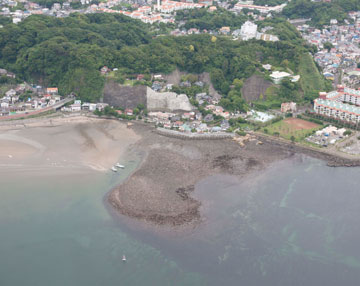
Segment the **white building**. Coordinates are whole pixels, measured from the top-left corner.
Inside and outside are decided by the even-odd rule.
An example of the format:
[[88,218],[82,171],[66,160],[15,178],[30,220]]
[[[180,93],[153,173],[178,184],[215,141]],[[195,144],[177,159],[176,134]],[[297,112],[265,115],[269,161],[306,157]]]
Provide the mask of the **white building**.
[[240,35],[242,39],[246,41],[247,40],[255,38],[257,34],[257,25],[252,22],[248,21],[246,21],[242,26],[241,28]]
[[300,77],[300,75],[296,75],[294,76],[286,72],[274,71],[270,76],[275,84],[280,84],[283,79],[286,78],[291,78],[289,79],[293,82],[295,82],[299,81]]
[[280,84],[283,79],[287,77],[288,77],[292,76],[290,74],[286,72],[274,71],[270,76],[274,82],[276,84]]

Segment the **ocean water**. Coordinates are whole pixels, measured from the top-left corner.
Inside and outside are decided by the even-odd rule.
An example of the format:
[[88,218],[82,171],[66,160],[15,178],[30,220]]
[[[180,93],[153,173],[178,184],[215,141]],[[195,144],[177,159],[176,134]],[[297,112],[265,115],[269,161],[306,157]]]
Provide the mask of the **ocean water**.
[[[105,174],[77,169],[66,172],[54,169],[40,171],[0,168],[0,285],[8,286],[19,285],[37,286],[58,285],[197,285],[350,285],[358,285],[360,280],[360,250],[358,246],[360,238],[360,168],[328,168],[324,162],[306,157],[297,157],[274,164],[266,170],[251,175],[241,180],[228,176],[220,175],[207,178],[198,183],[194,195],[203,201],[201,211],[205,219],[198,228],[182,233],[163,232],[158,228],[141,228],[138,223],[128,219],[111,216],[104,203],[104,196],[109,189],[123,180],[136,167],[137,161],[126,162],[127,168],[117,174],[109,173]],[[124,264],[121,259],[124,253],[128,261]]]

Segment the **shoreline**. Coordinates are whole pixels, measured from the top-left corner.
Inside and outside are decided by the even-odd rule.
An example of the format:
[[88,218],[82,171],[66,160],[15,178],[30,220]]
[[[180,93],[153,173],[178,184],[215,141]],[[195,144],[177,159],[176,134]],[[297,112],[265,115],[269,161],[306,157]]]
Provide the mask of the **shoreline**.
[[[105,195],[106,205],[119,214],[155,225],[175,227],[193,227],[199,224],[202,220],[200,212],[201,202],[192,195],[196,184],[204,178],[214,175],[230,175],[240,178],[248,177],[256,171],[266,170],[274,162],[289,158],[298,153],[326,161],[328,166],[336,167],[341,166],[360,166],[360,159],[352,158],[351,159],[327,152],[258,133],[252,134],[264,144],[256,144],[256,140],[247,142],[243,148],[231,138],[187,138],[160,133],[153,127],[141,122],[134,122],[130,129],[126,127],[126,122],[119,121],[81,115],[65,116],[61,115],[44,118],[30,119],[8,124],[0,124],[0,133],[19,134],[25,138],[47,142],[44,150],[33,150],[26,147],[20,156],[31,158],[36,155],[42,157],[42,162],[39,166],[86,166],[99,171],[106,171],[119,158],[129,151],[141,154],[136,168],[117,186],[113,188]],[[57,130],[56,134],[62,134],[61,140],[69,140],[78,147],[73,150],[55,139],[47,138]],[[5,158],[4,163],[15,162],[13,158]],[[68,163],[58,161],[63,158],[70,159]],[[44,160],[48,155],[52,159],[48,162]],[[12,145],[3,140],[3,146]],[[7,151],[3,151],[5,157]],[[59,153],[56,158],[55,153]]]
[[261,134],[257,132],[253,134],[263,142],[265,142],[279,146],[279,148],[287,148],[288,150],[292,150],[327,162],[327,166],[332,167],[355,167],[360,166],[360,156],[356,157],[352,155],[344,153],[340,153],[339,151],[333,152],[326,150],[317,149],[313,147],[302,144],[297,143],[293,143],[281,138],[276,138],[272,136]]
[[71,169],[72,167],[89,169],[101,172],[111,172],[109,169],[125,156],[127,148],[141,138],[119,121],[94,118],[78,115],[74,116],[61,116],[32,120],[28,120],[0,125],[0,157],[3,167],[20,165],[27,169],[31,167],[38,168],[56,168]]
[[328,166],[336,167],[345,166],[360,166],[360,159],[349,159],[304,146],[255,134],[264,144],[259,145],[252,141],[246,143],[244,148],[232,140],[226,139],[204,139],[198,140],[160,134],[154,129],[145,124],[134,123],[132,129],[143,138],[134,144],[136,149],[146,153],[138,167],[118,186],[109,191],[106,197],[106,201],[116,213],[156,226],[177,228],[182,227],[194,227],[202,221],[200,210],[201,203],[192,196],[196,183],[209,176],[216,175],[231,175],[241,179],[249,176],[256,171],[266,170],[274,162],[289,158],[298,153],[318,159],[326,161]]
[[205,139],[197,140],[187,140],[159,135],[147,126],[134,124],[133,129],[143,138],[135,143],[135,148],[145,153],[138,167],[121,184],[110,191],[107,196],[107,201],[112,208],[122,215],[156,225],[177,227],[184,226],[192,227],[201,221],[200,209],[201,203],[191,196],[197,182],[209,176],[217,174],[229,174],[242,178],[256,170],[263,169],[276,160],[291,157],[291,152],[279,149],[273,150],[272,145],[262,146],[250,141],[243,149],[234,141],[228,139],[216,140]]

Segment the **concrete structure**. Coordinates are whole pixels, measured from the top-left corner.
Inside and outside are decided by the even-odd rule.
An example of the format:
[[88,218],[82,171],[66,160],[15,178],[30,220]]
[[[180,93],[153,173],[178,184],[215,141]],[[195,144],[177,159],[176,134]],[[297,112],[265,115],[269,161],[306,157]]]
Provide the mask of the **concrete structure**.
[[191,111],[193,108],[189,101],[189,98],[184,94],[179,95],[173,92],[164,92],[160,93],[153,90],[147,87],[147,108],[149,111],[154,110],[161,110],[172,111],[176,110]]
[[359,123],[360,119],[360,91],[352,89],[347,88],[341,85],[337,85],[337,90],[327,93],[323,92],[319,93],[319,98],[314,101],[314,109],[316,113],[327,116],[332,117],[337,119],[354,123]]
[[314,109],[316,113],[344,121],[346,121],[354,123],[359,123],[360,119],[360,107],[359,107],[352,105],[346,104],[332,100],[317,98],[319,99],[315,99],[314,104]]
[[286,72],[284,72],[274,71],[270,76],[274,82],[276,84],[280,84],[283,79],[287,77],[289,77],[292,75]]
[[257,34],[257,25],[252,22],[248,21],[246,21],[242,26],[241,28],[240,35],[242,39],[246,41],[247,40],[255,38]]

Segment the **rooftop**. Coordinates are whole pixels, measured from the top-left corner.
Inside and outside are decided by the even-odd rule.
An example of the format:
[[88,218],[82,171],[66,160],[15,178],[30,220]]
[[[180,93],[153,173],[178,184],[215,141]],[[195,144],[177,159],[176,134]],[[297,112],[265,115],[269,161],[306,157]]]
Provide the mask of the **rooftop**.
[[319,99],[319,98],[315,100],[316,104],[324,105],[329,107],[331,108],[335,108],[341,110],[343,110],[347,112],[356,114],[360,115],[360,107],[353,105],[347,104],[340,102],[331,100]]

